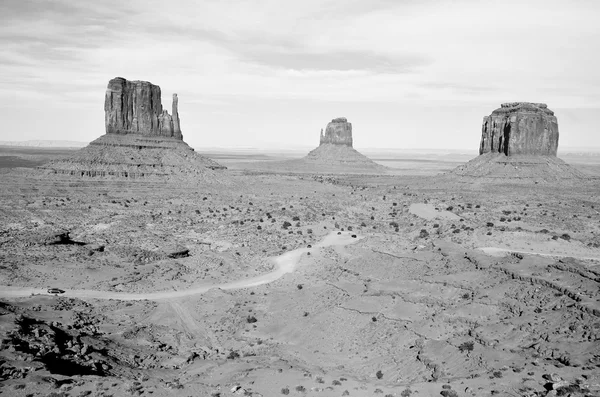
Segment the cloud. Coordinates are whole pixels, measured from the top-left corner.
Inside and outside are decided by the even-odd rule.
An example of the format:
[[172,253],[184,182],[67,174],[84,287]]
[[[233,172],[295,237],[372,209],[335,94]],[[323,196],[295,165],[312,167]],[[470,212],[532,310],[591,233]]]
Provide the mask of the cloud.
[[430,63],[428,59],[418,56],[391,57],[376,53],[345,50],[325,53],[315,53],[299,51],[295,52],[259,51],[249,51],[243,55],[246,60],[267,66],[292,70],[323,70],[327,71],[336,70],[342,71],[359,70],[370,71],[376,73],[410,73],[415,71],[418,67]]

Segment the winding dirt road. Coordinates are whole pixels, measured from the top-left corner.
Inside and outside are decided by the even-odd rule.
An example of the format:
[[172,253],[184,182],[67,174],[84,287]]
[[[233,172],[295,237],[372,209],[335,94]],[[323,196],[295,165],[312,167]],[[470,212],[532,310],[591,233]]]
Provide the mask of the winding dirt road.
[[[351,233],[345,232],[331,232],[319,243],[310,248],[301,248],[287,252],[277,257],[270,259],[275,265],[275,270],[259,276],[221,284],[202,284],[190,289],[171,291],[165,291],[145,293],[129,293],[94,290],[68,290],[60,296],[84,299],[105,299],[128,300],[165,300],[190,296],[204,293],[213,288],[217,288],[225,290],[253,287],[270,283],[282,277],[283,275],[294,271],[301,257],[305,253],[331,246],[341,246],[354,243],[363,238],[359,236],[353,238]],[[26,297],[37,294],[48,295],[47,288],[39,288],[4,286],[0,286],[0,298],[11,298]]]

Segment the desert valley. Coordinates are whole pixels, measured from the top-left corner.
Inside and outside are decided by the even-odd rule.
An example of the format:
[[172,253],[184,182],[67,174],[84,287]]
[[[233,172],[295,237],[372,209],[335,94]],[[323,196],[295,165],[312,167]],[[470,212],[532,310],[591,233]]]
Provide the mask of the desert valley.
[[506,103],[485,118],[477,148],[478,125],[473,125],[475,158],[389,153],[370,158],[354,149],[351,118],[335,118],[320,132],[319,146],[303,157],[225,152],[200,154],[184,142],[185,121],[178,118],[178,97],[174,95],[171,114],[162,109],[158,85],[116,78],[108,83],[105,101],[106,134],[79,150],[2,147],[0,156],[0,394],[11,396],[432,396],[598,396],[600,388],[600,156],[558,156],[558,119],[544,103]]

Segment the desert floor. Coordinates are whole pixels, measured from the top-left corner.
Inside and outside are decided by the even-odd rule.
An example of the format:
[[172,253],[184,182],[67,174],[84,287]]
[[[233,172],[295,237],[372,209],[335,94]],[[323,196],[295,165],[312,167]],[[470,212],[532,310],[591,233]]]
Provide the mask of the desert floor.
[[[220,183],[198,185],[139,180],[104,180],[36,177],[25,169],[69,151],[0,151],[0,394],[11,396],[284,396],[491,396],[600,395],[600,179],[573,185],[455,183],[433,175],[457,166],[463,159],[391,158],[381,162],[394,170],[382,176],[260,173],[246,171],[242,165],[253,159],[235,153],[213,157],[228,167]],[[574,165],[590,174],[599,174],[600,162],[585,158]],[[65,290],[65,294],[48,294],[49,286]]]

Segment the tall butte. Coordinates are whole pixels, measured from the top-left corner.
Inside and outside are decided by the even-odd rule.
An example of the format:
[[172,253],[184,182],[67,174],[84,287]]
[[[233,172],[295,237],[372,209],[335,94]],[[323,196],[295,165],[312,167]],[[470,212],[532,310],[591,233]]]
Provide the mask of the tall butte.
[[378,173],[385,172],[386,167],[376,163],[354,149],[353,147],[352,124],[343,117],[334,119],[326,125],[325,132],[321,130],[319,146],[310,152],[300,162],[317,167],[322,172],[353,172]]
[[452,171],[452,174],[466,177],[498,179],[509,179],[513,181],[550,180],[556,180],[576,178],[586,178],[583,174],[557,157],[559,135],[557,119],[552,111],[544,103],[512,102],[503,104],[489,115],[483,118],[482,131],[478,157]]
[[145,81],[129,81],[119,76],[109,81],[105,96],[105,122],[106,134],[95,140],[69,158],[50,162],[39,168],[55,174],[65,174],[83,177],[125,177],[129,178],[183,176],[192,176],[215,177],[213,170],[226,168],[214,161],[198,154],[183,141],[178,110],[178,94],[173,94],[172,114],[162,107],[160,87]]

